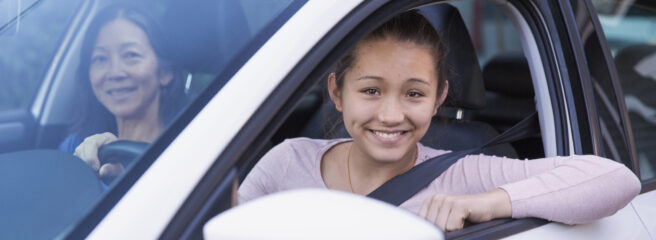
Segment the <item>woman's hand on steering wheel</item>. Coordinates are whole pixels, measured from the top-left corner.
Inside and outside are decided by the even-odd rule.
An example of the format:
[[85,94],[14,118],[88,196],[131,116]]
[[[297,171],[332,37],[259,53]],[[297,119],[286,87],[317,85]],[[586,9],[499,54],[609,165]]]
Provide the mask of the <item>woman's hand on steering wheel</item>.
[[106,163],[101,166],[100,161],[98,157],[98,150],[101,146],[118,140],[118,138],[113,134],[109,132],[97,134],[85,138],[83,142],[75,149],[74,155],[78,157],[87,163],[93,170],[98,172],[100,177],[109,176],[115,176],[119,174],[123,171],[123,166],[119,163]]
[[502,189],[498,188],[491,191],[479,194],[465,195],[450,195],[438,194],[427,198],[424,202],[419,212],[420,217],[424,218],[437,226],[444,231],[452,231],[464,228],[465,220],[476,223],[485,222],[497,218],[511,217],[512,212],[510,199],[507,193]]

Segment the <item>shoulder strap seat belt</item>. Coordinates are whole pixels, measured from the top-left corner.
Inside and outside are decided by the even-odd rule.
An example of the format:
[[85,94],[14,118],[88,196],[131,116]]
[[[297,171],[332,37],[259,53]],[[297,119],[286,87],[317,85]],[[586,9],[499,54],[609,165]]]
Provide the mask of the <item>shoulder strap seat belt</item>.
[[410,170],[389,180],[368,195],[370,197],[398,206],[413,196],[418,192],[427,186],[438,177],[453,164],[467,155],[478,153],[484,148],[523,139],[532,136],[539,134],[539,124],[537,112],[536,111],[509,129],[493,138],[483,145],[479,147],[460,151],[455,151],[440,155],[430,159],[414,167]]

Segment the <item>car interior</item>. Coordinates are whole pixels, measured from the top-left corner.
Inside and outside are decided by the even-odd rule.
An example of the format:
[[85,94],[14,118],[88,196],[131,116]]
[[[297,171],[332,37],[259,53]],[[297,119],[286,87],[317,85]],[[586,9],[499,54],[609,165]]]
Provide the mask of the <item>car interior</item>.
[[[433,118],[427,133],[421,140],[422,144],[438,149],[463,150],[478,147],[536,111],[530,69],[523,54],[514,52],[501,53],[492,57],[481,69],[477,54],[464,20],[456,7],[449,4],[435,4],[419,8],[420,12],[431,22],[442,38],[447,50],[447,76],[450,86],[446,101]],[[326,82],[327,72],[318,83],[301,101],[259,154],[246,163],[242,168],[241,178],[244,178],[247,172],[266,151],[288,138],[301,137],[324,139],[349,137],[344,126],[340,121],[341,116],[328,96]],[[511,158],[534,158],[545,157],[540,135],[529,138],[484,149],[483,153],[490,155],[505,156]]]

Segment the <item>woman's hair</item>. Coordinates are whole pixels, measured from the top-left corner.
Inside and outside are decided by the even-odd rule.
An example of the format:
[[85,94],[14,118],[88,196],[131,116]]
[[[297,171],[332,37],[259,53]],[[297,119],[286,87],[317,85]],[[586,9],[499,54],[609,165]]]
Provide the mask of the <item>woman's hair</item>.
[[99,33],[103,26],[116,19],[124,19],[138,26],[146,35],[157,57],[158,63],[158,71],[170,71],[173,75],[173,80],[167,85],[160,88],[159,120],[165,125],[171,122],[186,103],[181,73],[177,66],[172,60],[168,51],[169,45],[165,33],[157,21],[139,6],[123,3],[110,6],[100,11],[91,22],[88,28],[81,48],[80,63],[77,71],[78,101],[81,105],[80,110],[76,111],[71,129],[71,133],[76,133],[82,138],[96,133],[107,132],[117,133],[116,119],[105,106],[100,103],[93,92],[89,78],[90,60]]
[[415,10],[411,10],[400,14],[394,17],[368,34],[346,53],[341,59],[337,61],[335,68],[336,82],[338,87],[342,89],[345,74],[351,69],[357,60],[358,47],[366,42],[390,38],[402,42],[409,42],[425,48],[429,51],[433,58],[435,66],[435,72],[437,73],[438,87],[437,91],[439,95],[444,88],[446,79],[445,49],[438,34],[428,20]]

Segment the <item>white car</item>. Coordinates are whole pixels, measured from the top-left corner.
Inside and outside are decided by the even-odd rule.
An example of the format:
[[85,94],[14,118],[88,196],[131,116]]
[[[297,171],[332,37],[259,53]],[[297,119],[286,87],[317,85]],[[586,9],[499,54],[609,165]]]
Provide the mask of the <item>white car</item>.
[[[142,2],[159,18],[169,38],[170,50],[178,62],[188,104],[152,144],[121,141],[101,148],[101,161],[123,161],[127,170],[102,189],[96,172],[70,153],[56,150],[67,135],[73,116],[78,110],[76,77],[85,30],[97,12],[113,2],[108,0],[0,0],[0,239],[86,238],[99,239],[179,239],[228,236],[275,238],[414,238],[483,239],[507,237],[511,239],[656,239],[656,93],[656,23],[656,5],[653,1],[585,0],[557,1],[529,0],[371,0],[308,1],[298,0],[190,0],[147,0]],[[324,94],[325,76],[339,57],[369,31],[396,14],[417,7],[446,36],[450,68],[455,69],[449,79],[454,90],[449,97],[454,100],[434,117],[454,134],[471,134],[474,139],[501,132],[535,111],[539,112],[540,135],[490,149],[488,153],[523,158],[579,154],[593,154],[616,160],[633,170],[642,182],[642,193],[618,213],[591,223],[571,226],[538,219],[498,219],[445,234],[420,218],[374,200],[330,191],[306,190],[276,194],[233,209],[237,185],[265,152],[288,137],[331,138],[346,134],[331,128],[331,106]],[[459,150],[478,146],[476,141],[437,142],[440,133],[430,132],[421,142],[436,148]],[[342,210],[363,211],[360,232],[343,226],[354,222],[334,222],[349,215],[341,211],[326,211],[331,206],[345,206]],[[652,29],[622,42],[621,27],[635,24],[639,18],[639,29]],[[317,214],[307,214],[307,200],[330,200],[317,207]],[[271,215],[282,208],[289,213],[286,217]],[[408,232],[383,227],[392,223]],[[276,221],[275,229],[261,220]],[[439,10],[448,5],[448,14]]]

